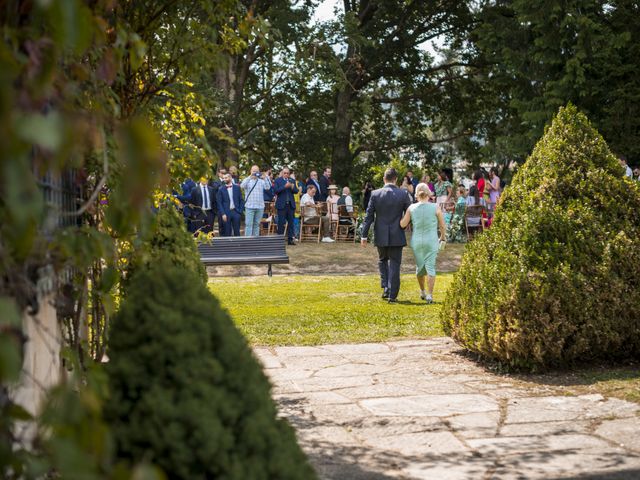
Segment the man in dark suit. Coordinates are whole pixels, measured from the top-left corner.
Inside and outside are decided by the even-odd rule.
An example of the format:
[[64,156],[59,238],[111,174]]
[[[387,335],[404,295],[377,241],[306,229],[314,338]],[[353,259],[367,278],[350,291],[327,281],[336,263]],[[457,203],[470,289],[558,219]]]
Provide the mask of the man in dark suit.
[[290,169],[285,166],[280,177],[276,178],[274,185],[274,191],[277,197],[275,205],[278,215],[278,234],[282,235],[284,231],[285,220],[288,226],[287,230],[288,242],[289,245],[295,245],[294,238],[294,224],[295,202],[294,194],[299,192],[296,183],[295,178],[290,177]]
[[[199,183],[192,189],[190,198],[191,200],[191,204],[198,208],[195,210],[201,210],[204,223],[204,225],[199,229],[205,233],[213,231],[215,219],[216,203],[216,197],[213,188],[208,185],[205,178],[201,178]],[[197,223],[195,222],[196,227],[198,227]]]
[[243,210],[244,212],[244,203],[239,185],[233,183],[233,179],[231,173],[226,173],[223,177],[224,185],[218,189],[217,198],[217,203],[219,215],[221,220],[220,224],[220,236],[240,236],[240,226]]
[[332,183],[331,176],[331,167],[325,167],[323,174],[319,179],[320,191],[320,201],[326,201],[329,195],[328,188]]
[[400,221],[404,213],[412,203],[408,192],[397,187],[397,170],[390,168],[385,171],[384,178],[385,183],[384,187],[372,192],[362,229],[361,240],[362,245],[366,247],[368,234],[370,228],[375,218],[374,233],[374,242],[378,250],[381,285],[383,289],[382,299],[388,299],[389,303],[396,303],[400,285],[400,269],[402,258],[402,250],[406,243],[405,231],[400,227]]
[[307,182],[307,187],[311,185],[315,186],[315,191],[314,202],[317,202],[316,203],[321,201],[321,189],[320,184],[318,180],[318,175],[316,171],[311,171],[310,174],[309,178]]

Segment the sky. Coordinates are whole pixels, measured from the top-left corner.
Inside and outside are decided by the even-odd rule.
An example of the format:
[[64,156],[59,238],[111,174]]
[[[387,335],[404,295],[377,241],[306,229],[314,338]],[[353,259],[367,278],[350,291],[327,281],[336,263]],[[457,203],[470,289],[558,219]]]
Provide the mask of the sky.
[[338,5],[342,5],[342,2],[339,0],[322,0],[315,12],[313,18],[314,22],[319,22],[328,20],[334,17],[334,8]]

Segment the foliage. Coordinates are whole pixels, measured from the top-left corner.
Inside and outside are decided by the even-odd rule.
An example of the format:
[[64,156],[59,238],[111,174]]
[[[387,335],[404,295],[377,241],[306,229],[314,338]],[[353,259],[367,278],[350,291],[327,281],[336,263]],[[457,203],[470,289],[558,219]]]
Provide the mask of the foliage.
[[636,73],[640,65],[640,7],[636,1],[628,0],[609,2],[586,0],[567,2],[558,0],[485,1],[472,38],[482,62],[488,66],[483,73],[482,107],[476,112],[480,124],[485,125],[478,132],[487,142],[478,152],[485,160],[506,164],[514,160],[523,161],[543,132],[543,128],[560,106],[572,102],[587,114],[615,153],[624,153],[633,162],[640,161],[640,117],[639,110],[640,82]]
[[[381,342],[393,339],[427,337],[443,335],[438,320],[440,308],[437,304],[427,307],[419,298],[419,292],[414,275],[402,275],[403,288],[400,295],[401,305],[390,305],[380,300],[379,277],[375,275],[357,276],[289,276],[283,277],[275,276],[271,279],[239,278],[231,282],[227,279],[212,279],[209,286],[229,311],[240,329],[252,343],[260,345],[315,345],[333,343]],[[438,302],[442,300],[452,278],[451,274],[439,274],[436,283],[435,297]],[[282,297],[288,299],[284,306],[281,301]]]
[[131,280],[121,308],[114,318],[111,331],[108,372],[111,392],[107,412],[116,439],[118,454],[135,462],[147,459],[162,467],[170,478],[289,479],[311,479],[314,475],[296,442],[294,432],[284,420],[276,418],[276,408],[270,397],[270,385],[242,336],[235,328],[230,318],[194,273],[162,260],[151,266],[137,271]]
[[138,268],[147,268],[161,260],[165,260],[177,267],[193,272],[205,283],[207,282],[206,270],[201,261],[195,240],[186,230],[184,220],[172,203],[165,203],[160,208],[146,237],[135,251],[126,275],[131,276]]
[[637,184],[623,177],[622,169],[602,138],[592,127],[585,116],[572,105],[561,109],[525,164],[515,176],[512,185],[506,189],[497,208],[491,229],[468,245],[461,266],[447,297],[442,316],[445,332],[468,348],[512,366],[534,368],[562,365],[593,359],[637,358],[640,353],[640,263],[634,261],[640,254],[640,189]]

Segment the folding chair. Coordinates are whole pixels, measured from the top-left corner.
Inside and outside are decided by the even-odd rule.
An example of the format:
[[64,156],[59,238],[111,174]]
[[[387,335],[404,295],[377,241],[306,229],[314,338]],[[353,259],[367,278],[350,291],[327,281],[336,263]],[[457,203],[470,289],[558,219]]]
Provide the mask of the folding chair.
[[[321,217],[317,215],[320,213],[318,207],[301,206],[300,223],[300,236],[299,238],[301,243],[305,241],[314,241],[318,244],[320,242],[322,226]],[[317,223],[308,223],[310,219],[308,219],[304,216],[306,215],[313,219],[312,222],[315,222],[317,218]],[[311,215],[307,212],[311,211],[314,215]]]
[[485,228],[483,216],[484,208],[482,205],[471,205],[466,207],[465,214],[465,226],[468,240],[470,237],[471,239],[470,232],[479,230],[482,232]]
[[338,219],[336,222],[336,227],[335,240],[344,242],[349,241],[355,241],[357,211],[357,207],[353,207],[353,212],[348,212],[346,205],[340,205],[338,209]]

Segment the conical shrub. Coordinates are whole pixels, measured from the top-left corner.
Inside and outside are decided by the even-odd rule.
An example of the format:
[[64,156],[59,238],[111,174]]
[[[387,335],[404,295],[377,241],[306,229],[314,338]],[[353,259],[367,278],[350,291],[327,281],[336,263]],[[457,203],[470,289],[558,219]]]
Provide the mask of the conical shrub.
[[110,338],[108,373],[110,390],[106,411],[116,442],[119,456],[132,462],[148,461],[162,468],[170,479],[192,479],[219,478],[243,480],[260,479],[314,479],[315,475],[298,445],[292,428],[283,420],[277,418],[275,405],[270,396],[270,385],[244,339],[225,312],[197,275],[163,260],[154,265],[138,269],[131,279],[121,307],[113,319]]
[[144,268],[154,264],[163,259],[167,260],[174,265],[197,273],[203,282],[207,282],[206,270],[201,261],[196,242],[190,233],[186,229],[184,221],[173,204],[163,204],[159,209],[150,228],[139,246],[134,251],[126,275],[131,276],[139,268]]
[[512,366],[534,369],[599,359],[639,358],[640,354],[640,190],[637,183],[625,178],[618,161],[585,116],[571,105],[561,110],[502,196],[491,229],[468,245],[443,307],[442,318],[445,332],[469,349]]

